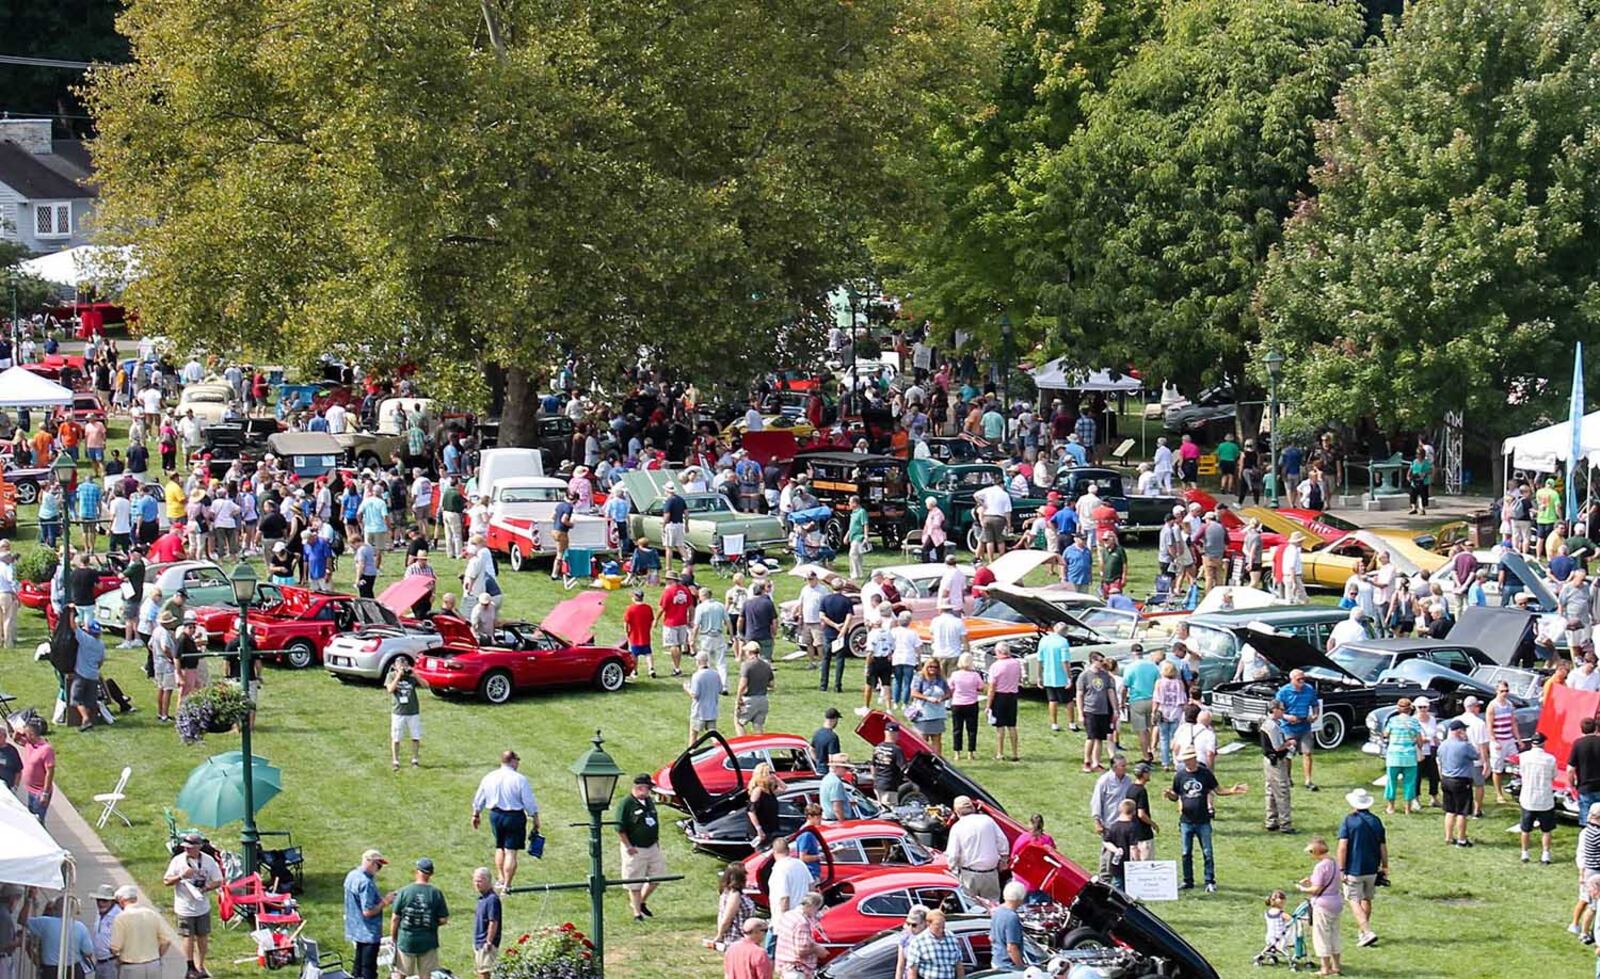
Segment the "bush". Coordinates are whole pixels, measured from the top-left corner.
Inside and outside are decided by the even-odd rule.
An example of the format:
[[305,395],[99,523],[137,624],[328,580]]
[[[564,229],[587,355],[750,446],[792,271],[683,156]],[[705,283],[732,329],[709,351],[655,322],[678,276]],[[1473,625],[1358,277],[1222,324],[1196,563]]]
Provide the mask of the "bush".
[[593,944],[569,922],[558,927],[549,927],[522,935],[505,949],[493,970],[492,979],[591,979],[599,974],[593,956]]
[[176,728],[181,739],[186,743],[199,742],[207,732],[225,731],[242,722],[253,706],[237,683],[230,681],[221,681],[183,698],[176,719]]
[[49,582],[55,574],[59,558],[58,554],[55,550],[41,547],[35,547],[21,553],[14,567],[17,580],[35,583]]

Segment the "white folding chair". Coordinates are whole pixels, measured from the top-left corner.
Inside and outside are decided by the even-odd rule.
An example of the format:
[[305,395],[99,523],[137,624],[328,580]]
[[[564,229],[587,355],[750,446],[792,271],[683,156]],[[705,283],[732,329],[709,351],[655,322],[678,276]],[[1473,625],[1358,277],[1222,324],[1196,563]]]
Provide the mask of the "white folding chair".
[[113,791],[109,793],[97,794],[92,797],[93,801],[103,805],[103,809],[96,823],[97,828],[103,828],[111,816],[115,815],[131,828],[131,823],[128,819],[117,807],[119,803],[127,798],[125,791],[131,775],[131,766],[123,767],[118,781]]
[[745,564],[746,534],[727,534],[720,537],[719,546],[713,550],[713,564],[730,572],[741,569]]

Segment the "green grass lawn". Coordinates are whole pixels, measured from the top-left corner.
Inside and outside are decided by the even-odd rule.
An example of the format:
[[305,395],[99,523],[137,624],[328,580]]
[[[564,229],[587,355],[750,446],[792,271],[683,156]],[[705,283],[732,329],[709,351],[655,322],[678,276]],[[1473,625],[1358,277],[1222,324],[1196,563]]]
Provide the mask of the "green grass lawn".
[[[518,750],[540,801],[549,844],[544,861],[524,860],[518,883],[579,881],[587,869],[586,830],[568,826],[584,817],[567,767],[601,728],[608,749],[627,772],[649,772],[672,759],[686,742],[687,699],[674,680],[643,680],[612,696],[585,689],[520,697],[503,707],[425,699],[423,768],[391,773],[388,761],[388,698],[377,686],[343,685],[318,670],[267,669],[255,749],[283,769],[284,792],[261,812],[262,829],[291,830],[306,855],[308,932],[330,947],[342,946],[340,882],[365,847],[378,846],[394,861],[379,880],[385,890],[404,884],[415,857],[431,856],[455,915],[445,933],[443,963],[461,976],[470,972],[471,870],[491,861],[489,830],[471,830],[468,805],[477,782],[507,746]],[[1572,827],[1558,830],[1555,867],[1520,866],[1514,838],[1503,832],[1515,810],[1493,807],[1473,829],[1482,845],[1468,852],[1443,846],[1438,814],[1389,818],[1394,886],[1380,893],[1375,923],[1384,941],[1376,949],[1354,949],[1354,922],[1346,921],[1346,974],[1371,976],[1586,975],[1593,957],[1563,931],[1574,888]],[[1228,977],[1247,975],[1262,938],[1262,896],[1310,872],[1302,849],[1311,833],[1333,834],[1344,811],[1343,793],[1381,774],[1379,763],[1350,747],[1318,760],[1319,794],[1295,791],[1297,838],[1262,832],[1259,755],[1249,748],[1219,760],[1221,782],[1249,782],[1248,796],[1220,799],[1217,838],[1220,891],[1157,908]],[[171,903],[160,883],[166,834],[162,815],[190,769],[207,755],[238,748],[238,735],[213,735],[191,747],[155,720],[153,689],[141,674],[142,652],[115,651],[108,669],[140,703],[141,712],[88,735],[58,728],[59,784],[80,804],[111,787],[122,765],[132,764],[128,829],[113,821],[104,840],[164,908]],[[656,918],[636,926],[620,891],[608,897],[608,961],[615,977],[720,976],[720,962],[698,944],[714,925],[716,860],[690,851],[671,826],[663,837],[671,870],[688,878],[665,886],[653,903]],[[1079,735],[1049,733],[1041,700],[1022,705],[1022,764],[982,761],[964,766],[1020,819],[1038,811],[1067,855],[1091,865],[1098,846],[1088,827],[1087,802],[1091,779],[1077,772]],[[816,674],[789,663],[781,666],[768,730],[811,734],[827,705],[853,709],[859,699],[816,692]],[[31,646],[44,636],[42,616],[25,611],[24,648],[4,654],[0,688],[47,710],[56,687],[48,666],[32,661]],[[507,903],[507,934],[570,920],[587,929],[587,900],[570,893],[512,896]],[[506,615],[536,619],[567,594],[541,573],[505,574]],[[1170,805],[1160,803],[1158,857],[1176,858],[1176,819]],[[600,641],[617,641],[626,594],[615,594],[597,631]],[[220,939],[219,963],[252,952],[243,934],[230,930]],[[1148,584],[1154,571],[1152,549],[1133,550],[1132,580]],[[236,848],[238,826],[214,832],[223,845]],[[798,583],[782,576],[779,598],[792,597]],[[845,730],[846,750],[863,753],[865,744]],[[441,579],[459,573],[458,562],[439,561]],[[223,965],[215,973],[243,975],[256,967]],[[617,872],[616,846],[606,842],[607,868]],[[880,564],[899,560],[880,551],[871,556]],[[351,586],[347,563],[337,583]]]

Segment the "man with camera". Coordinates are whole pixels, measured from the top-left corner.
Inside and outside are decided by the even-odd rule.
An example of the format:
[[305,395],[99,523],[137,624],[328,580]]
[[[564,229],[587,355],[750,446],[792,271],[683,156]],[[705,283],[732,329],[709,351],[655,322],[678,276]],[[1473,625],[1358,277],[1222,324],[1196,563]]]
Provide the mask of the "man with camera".
[[400,768],[400,745],[404,737],[409,735],[411,742],[411,767],[420,767],[420,744],[422,733],[418,687],[411,662],[402,660],[392,665],[385,682],[385,689],[392,695],[391,726],[391,758],[393,771],[398,772]]

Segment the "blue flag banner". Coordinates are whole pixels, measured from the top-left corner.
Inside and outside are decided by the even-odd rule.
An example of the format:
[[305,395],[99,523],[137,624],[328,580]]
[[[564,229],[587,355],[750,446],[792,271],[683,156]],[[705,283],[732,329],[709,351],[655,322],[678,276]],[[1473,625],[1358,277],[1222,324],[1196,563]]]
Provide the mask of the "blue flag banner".
[[[1582,345],[1580,341],[1575,348],[1572,391],[1569,412],[1569,420],[1571,441],[1567,463],[1565,486],[1565,515],[1569,526],[1576,522],[1578,514],[1578,497],[1575,476],[1583,456],[1583,444],[1582,425],[1584,413],[1584,386]],[[1585,459],[1582,464],[1587,465]]]

